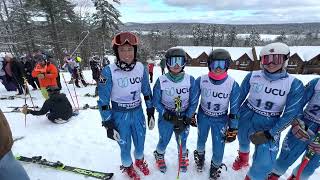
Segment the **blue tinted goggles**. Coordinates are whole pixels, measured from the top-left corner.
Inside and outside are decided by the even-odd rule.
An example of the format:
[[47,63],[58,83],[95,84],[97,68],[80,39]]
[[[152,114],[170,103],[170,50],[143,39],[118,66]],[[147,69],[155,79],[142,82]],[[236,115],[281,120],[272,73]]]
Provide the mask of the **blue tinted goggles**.
[[168,59],[167,57],[166,64],[170,67],[175,67],[173,66],[177,65],[181,67],[185,66],[186,62],[185,57],[169,57]]
[[225,60],[215,60],[211,62],[210,66],[211,70],[212,68],[213,70],[218,68],[223,69],[227,69],[227,61]]

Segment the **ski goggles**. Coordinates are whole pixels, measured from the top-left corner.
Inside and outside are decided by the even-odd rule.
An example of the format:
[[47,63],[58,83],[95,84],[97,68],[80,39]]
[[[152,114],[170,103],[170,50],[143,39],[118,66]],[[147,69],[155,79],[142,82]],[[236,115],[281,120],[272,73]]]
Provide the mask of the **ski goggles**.
[[271,54],[269,55],[265,55],[261,57],[261,64],[264,65],[268,65],[272,63],[273,64],[277,65],[281,64],[287,59],[287,55],[281,54]]
[[185,66],[186,62],[185,57],[170,57],[166,59],[166,64],[170,67],[175,67],[173,66],[177,65],[181,67]]
[[128,43],[133,46],[138,44],[138,37],[132,33],[130,32],[123,32],[118,34],[113,38],[112,43],[114,45],[116,45],[120,46],[126,44],[124,43]]
[[219,68],[224,70],[227,69],[227,61],[225,60],[214,60],[209,64],[211,65],[209,65],[211,69],[215,69]]

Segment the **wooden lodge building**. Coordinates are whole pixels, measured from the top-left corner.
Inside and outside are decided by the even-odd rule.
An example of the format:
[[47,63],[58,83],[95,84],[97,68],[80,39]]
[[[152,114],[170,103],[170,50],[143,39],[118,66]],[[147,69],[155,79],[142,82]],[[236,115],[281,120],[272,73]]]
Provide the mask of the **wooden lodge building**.
[[[221,48],[226,50],[230,53],[232,60],[230,67],[232,69],[242,70],[246,71],[259,70],[260,66],[259,54],[262,48],[261,46],[252,47],[220,47],[198,46],[178,46],[179,48],[183,48],[187,54],[187,66],[207,66],[207,59],[210,52],[214,49],[219,49]],[[320,46],[291,46],[290,49],[290,56],[287,69],[289,73],[296,74],[320,74]]]

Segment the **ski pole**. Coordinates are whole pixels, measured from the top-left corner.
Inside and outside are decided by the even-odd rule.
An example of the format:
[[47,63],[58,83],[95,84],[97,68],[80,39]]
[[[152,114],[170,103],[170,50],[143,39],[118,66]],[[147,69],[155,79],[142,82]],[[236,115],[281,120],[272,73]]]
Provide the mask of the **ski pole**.
[[[300,180],[300,177],[303,171],[312,157],[315,155],[315,152],[309,148],[308,151],[304,157],[297,172],[297,174],[296,179],[299,180]],[[314,142],[320,142],[320,128],[318,128],[318,131],[314,140]]]
[[[25,105],[23,105],[27,107],[27,85],[25,77],[23,77],[24,79],[24,90],[25,92],[24,97],[24,101]],[[24,117],[25,124],[25,128],[26,126],[26,120],[27,114],[25,114],[25,119]]]
[[74,92],[76,100],[78,107],[78,111],[80,108],[77,96],[75,85],[74,81],[72,84],[73,84]]
[[72,57],[77,50],[83,42],[87,37],[88,36],[90,32],[88,31],[83,31],[82,33],[81,31],[81,35],[83,32],[87,32],[87,33],[83,39],[82,38],[82,42],[81,40],[80,42],[71,54],[70,57]]
[[178,173],[176,179],[178,180],[180,177],[180,170],[182,159],[182,144],[181,135],[179,135],[179,156],[178,169]]
[[[179,152],[178,167],[178,171],[176,179],[178,180],[180,177],[180,170],[182,159],[182,145],[181,134],[179,134]],[[175,103],[175,108],[176,114],[180,120],[181,114],[181,104],[182,102],[180,96],[179,96],[174,99]]]
[[73,99],[70,91],[68,87],[68,85],[66,81],[63,73],[62,72],[62,76],[65,83],[70,96],[74,106],[76,109],[76,106]]
[[34,103],[32,99],[33,99],[31,95],[30,91],[28,87],[28,83],[26,78],[24,77],[23,77],[25,82],[25,86],[28,92],[29,92],[29,96],[35,112],[35,107]]

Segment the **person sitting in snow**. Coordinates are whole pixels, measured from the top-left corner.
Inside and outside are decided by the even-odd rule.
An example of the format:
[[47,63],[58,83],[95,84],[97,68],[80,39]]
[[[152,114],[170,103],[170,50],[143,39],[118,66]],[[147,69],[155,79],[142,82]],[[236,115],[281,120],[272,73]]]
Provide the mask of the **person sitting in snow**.
[[24,114],[30,114],[35,115],[37,116],[46,114],[46,115],[51,122],[56,123],[64,123],[68,121],[73,115],[76,115],[76,113],[73,113],[72,106],[64,93],[60,93],[58,86],[48,86],[47,90],[49,97],[44,103],[42,107],[39,111],[34,111],[30,109],[27,108],[27,106],[24,106],[22,110],[23,115]]

